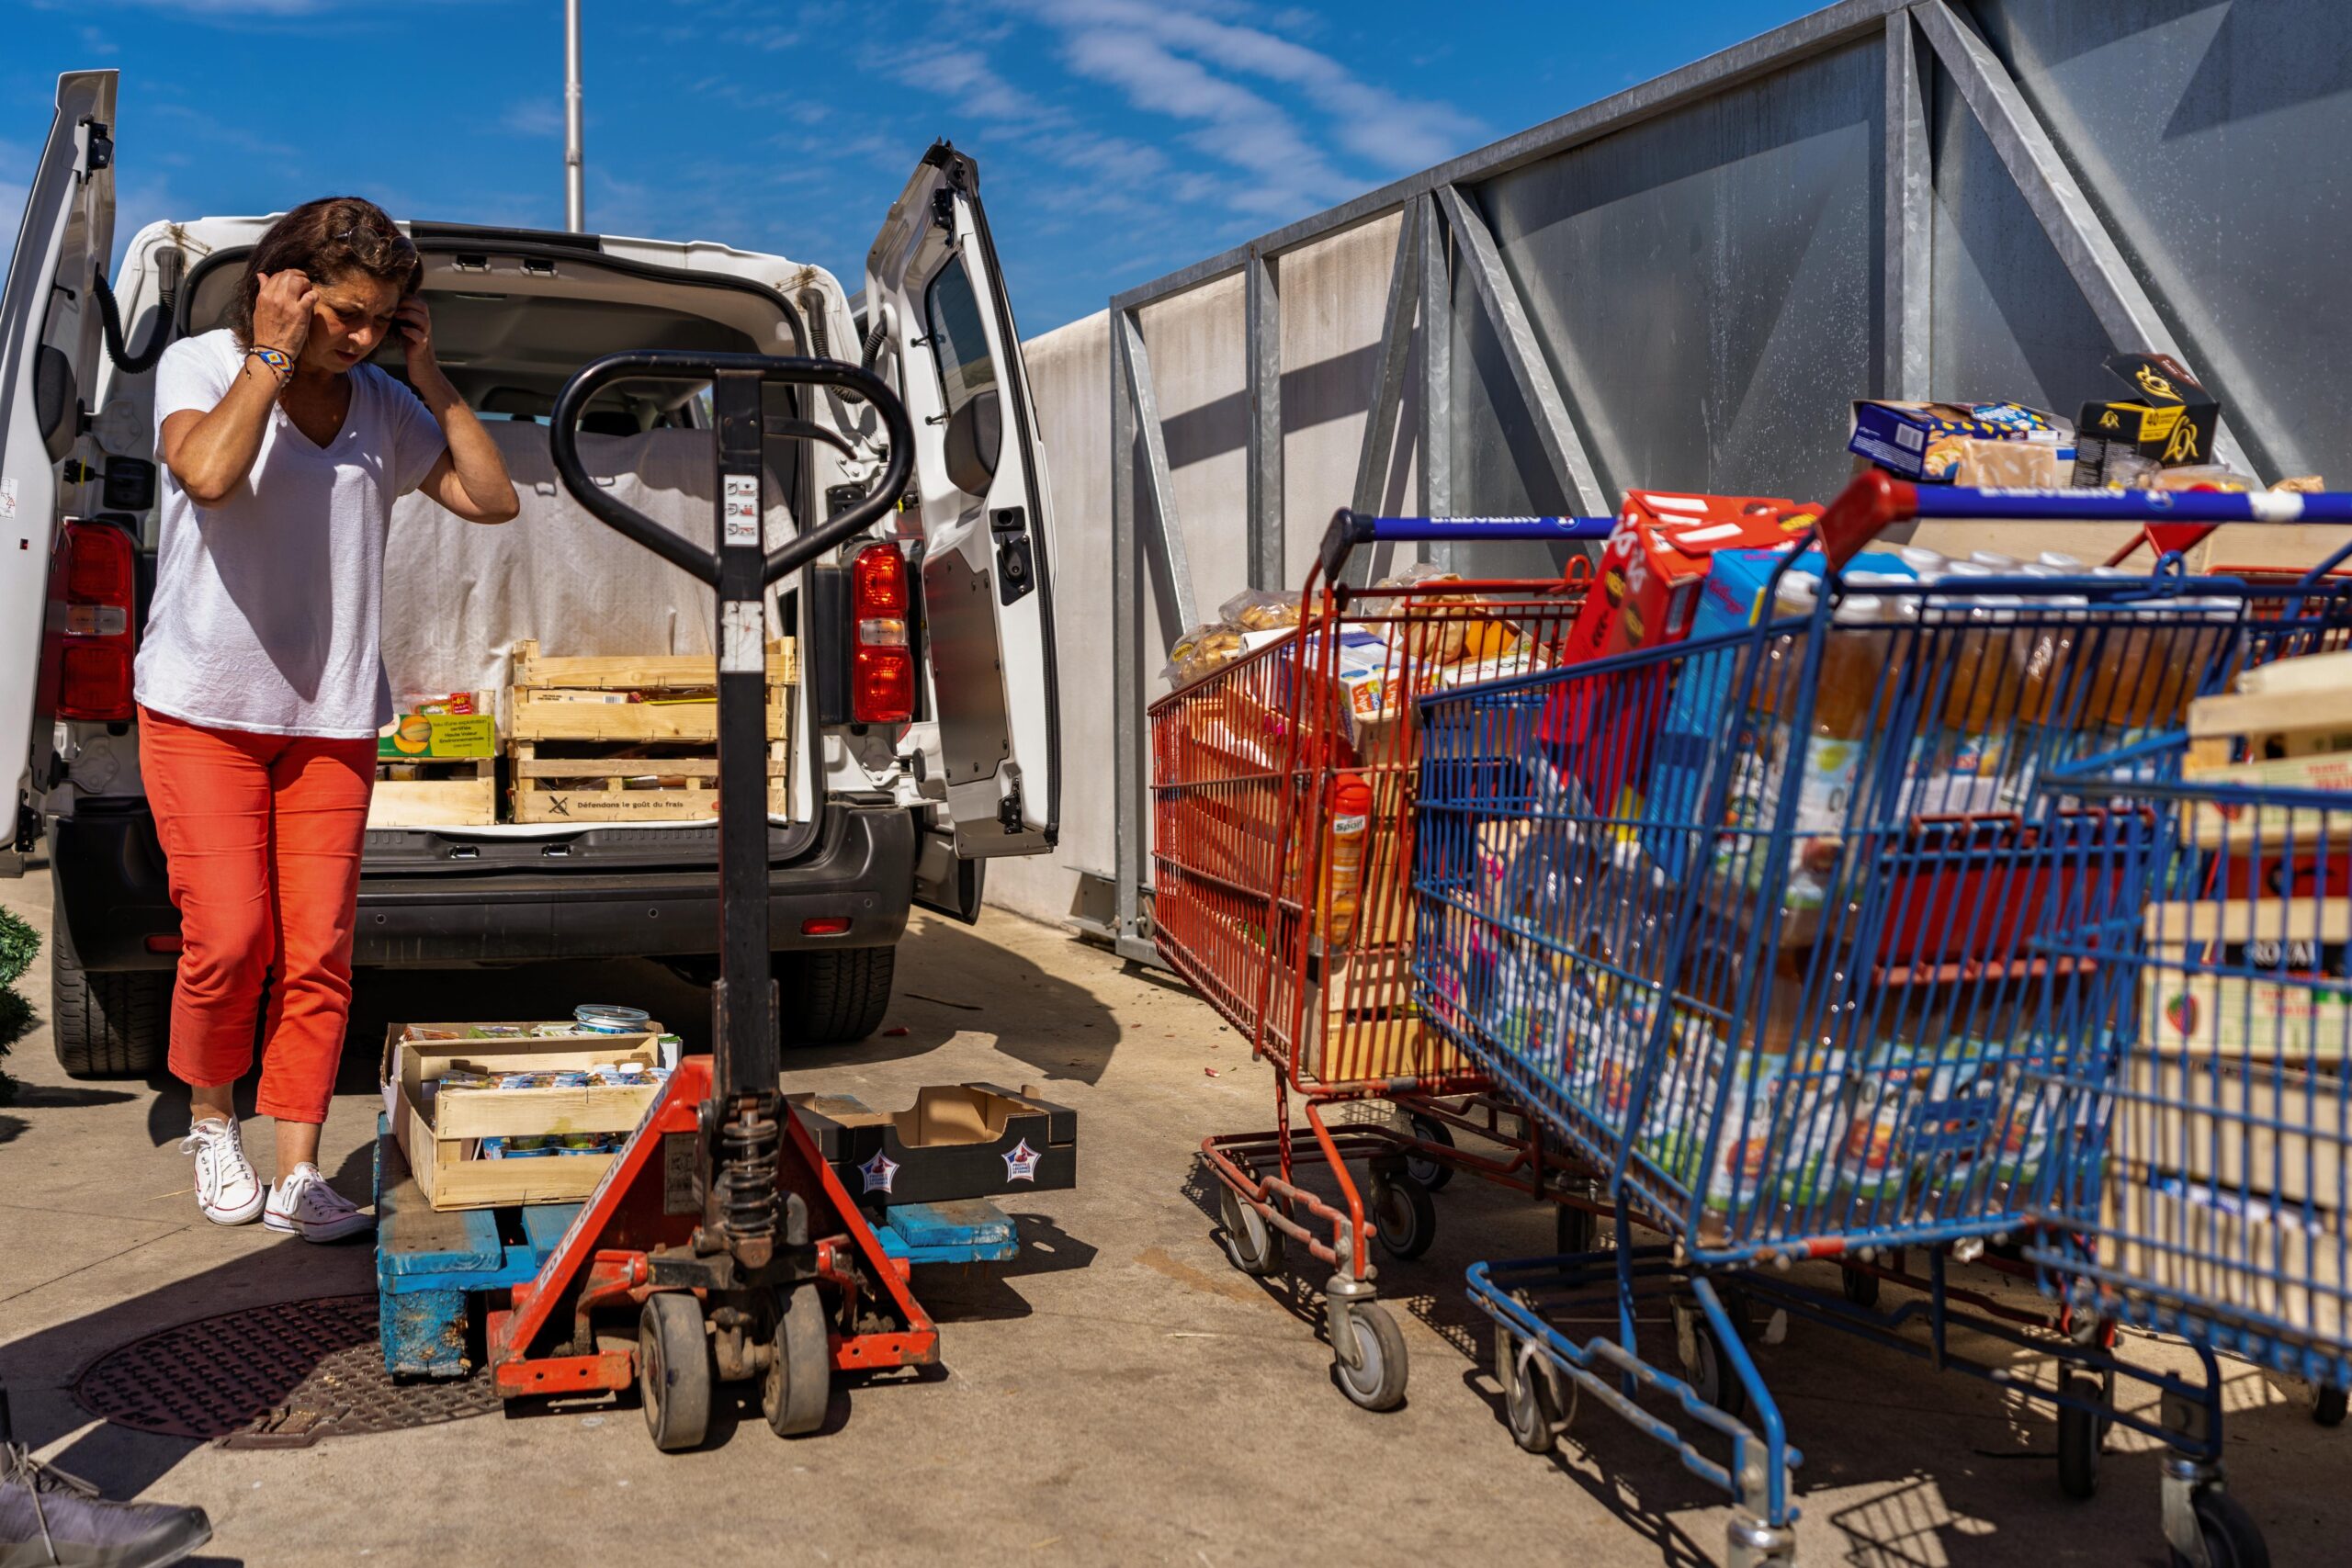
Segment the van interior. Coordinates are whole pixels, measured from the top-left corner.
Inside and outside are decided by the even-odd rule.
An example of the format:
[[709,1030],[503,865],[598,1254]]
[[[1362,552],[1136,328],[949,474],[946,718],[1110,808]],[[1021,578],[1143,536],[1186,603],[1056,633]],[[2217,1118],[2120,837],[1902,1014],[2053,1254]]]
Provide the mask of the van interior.
[[[441,365],[500,446],[519,494],[521,514],[503,526],[469,525],[420,492],[400,498],[392,513],[385,564],[384,651],[395,702],[461,692],[504,692],[514,644],[535,639],[547,655],[712,655],[713,590],[609,530],[573,502],[556,479],[546,423],[560,388],[581,365],[610,352],[648,349],[800,353],[809,333],[800,315],[766,289],[651,278],[566,257],[559,269],[516,259],[427,252],[424,289]],[[580,449],[587,469],[630,506],[707,547],[713,542],[715,468],[706,385],[639,380],[617,386],[584,414]],[[791,536],[806,499],[804,443],[772,438],[763,526],[771,550]],[[180,302],[179,332],[198,334],[221,325],[243,268],[241,253],[220,252],[197,266]],[[787,588],[769,600],[770,637],[797,632],[797,598]],[[805,821],[814,807],[810,768],[794,767],[789,818]],[[455,835],[546,836],[577,829],[505,825],[435,831]],[[150,402],[152,375],[121,379],[108,396]],[[786,389],[771,389],[771,428],[797,413]],[[372,362],[404,380],[404,352],[388,343]],[[798,754],[808,712],[803,701],[792,728]]]

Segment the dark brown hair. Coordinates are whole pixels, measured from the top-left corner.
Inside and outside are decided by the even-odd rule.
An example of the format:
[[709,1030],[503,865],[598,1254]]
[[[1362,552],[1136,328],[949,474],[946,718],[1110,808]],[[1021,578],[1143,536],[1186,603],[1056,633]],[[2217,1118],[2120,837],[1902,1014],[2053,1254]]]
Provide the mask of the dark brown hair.
[[361,197],[339,197],[318,199],[291,209],[272,225],[251,254],[227,321],[240,346],[251,346],[254,313],[263,275],[291,269],[304,272],[321,286],[354,273],[399,284],[402,299],[418,291],[423,266],[415,247],[379,207]]

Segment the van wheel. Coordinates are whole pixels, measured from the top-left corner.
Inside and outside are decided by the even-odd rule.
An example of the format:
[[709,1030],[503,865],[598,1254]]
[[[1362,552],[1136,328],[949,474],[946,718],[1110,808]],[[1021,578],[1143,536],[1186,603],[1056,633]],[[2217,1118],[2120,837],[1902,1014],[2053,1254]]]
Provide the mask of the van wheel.
[[88,974],[79,965],[63,917],[63,900],[53,902],[56,916],[50,945],[52,1035],[56,1058],[68,1076],[77,1078],[148,1076],[162,1067],[166,1056],[169,1011],[175,976],[172,969]]
[[894,976],[895,946],[785,951],[773,954],[773,970],[779,986],[780,1033],[787,1041],[808,1043],[851,1043],[867,1038],[882,1024],[889,1001]]

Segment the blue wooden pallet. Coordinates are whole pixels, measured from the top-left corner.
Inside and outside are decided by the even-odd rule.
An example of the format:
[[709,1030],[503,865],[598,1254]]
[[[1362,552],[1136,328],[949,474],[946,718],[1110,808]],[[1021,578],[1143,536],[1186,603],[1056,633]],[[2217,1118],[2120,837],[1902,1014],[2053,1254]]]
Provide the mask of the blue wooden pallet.
[[874,1229],[886,1255],[918,1264],[1004,1261],[1019,1255],[1019,1240],[1014,1222],[985,1198],[893,1204]]
[[469,1296],[534,1278],[579,1211],[580,1204],[543,1204],[436,1213],[413,1178],[385,1118],[379,1116],[376,1155],[377,1261],[381,1339],[387,1371],[395,1376],[445,1379],[463,1376],[470,1370],[467,1350]]

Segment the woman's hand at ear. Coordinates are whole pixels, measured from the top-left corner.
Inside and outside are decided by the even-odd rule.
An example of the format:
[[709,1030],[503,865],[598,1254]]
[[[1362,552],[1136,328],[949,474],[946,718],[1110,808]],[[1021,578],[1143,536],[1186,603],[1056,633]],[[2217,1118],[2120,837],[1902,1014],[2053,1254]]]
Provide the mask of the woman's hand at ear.
[[438,377],[440,373],[433,344],[430,312],[420,295],[412,295],[399,302],[393,315],[392,329],[403,341],[411,384],[421,386],[427,376]]
[[300,270],[291,269],[263,275],[254,310],[253,345],[281,350],[298,358],[311,332],[317,292],[309,276]]

